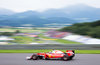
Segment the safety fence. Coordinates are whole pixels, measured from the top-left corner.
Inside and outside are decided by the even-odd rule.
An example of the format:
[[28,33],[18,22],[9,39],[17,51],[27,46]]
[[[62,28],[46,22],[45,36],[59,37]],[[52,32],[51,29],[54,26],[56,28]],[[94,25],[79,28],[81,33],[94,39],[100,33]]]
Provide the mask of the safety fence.
[[24,50],[28,49],[26,50],[31,49],[68,49],[81,50],[100,50],[100,45],[99,44],[95,44],[94,46],[94,44],[92,45],[88,44],[90,45],[86,44],[80,45],[74,44],[70,45],[62,44],[42,44],[38,45],[0,45],[0,50],[19,50],[17,49]]

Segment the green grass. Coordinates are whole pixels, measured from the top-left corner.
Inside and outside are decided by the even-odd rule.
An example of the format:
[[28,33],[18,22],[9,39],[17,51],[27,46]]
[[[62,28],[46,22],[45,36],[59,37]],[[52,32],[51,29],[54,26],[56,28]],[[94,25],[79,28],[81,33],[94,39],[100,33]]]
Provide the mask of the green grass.
[[58,39],[54,41],[66,44],[80,44],[82,43],[76,42],[75,42],[67,40],[62,39]]
[[36,43],[44,43],[44,41],[36,41]]
[[[41,49],[43,50],[0,50],[0,53],[34,53],[47,52],[51,51],[52,50],[47,50]],[[100,50],[75,50],[75,53],[78,54],[100,54]],[[60,51],[66,52],[66,50],[62,50]]]
[[23,33],[28,33],[39,32],[43,32],[43,30],[33,29],[29,29],[25,28],[27,29],[15,28],[0,28],[0,31],[9,32],[16,32],[14,31],[18,30]]
[[100,54],[100,50],[76,50],[76,53],[83,54]]
[[33,42],[34,40],[33,39],[35,38],[24,36],[15,36],[11,38],[13,38],[16,40],[11,41],[15,43],[26,44]]
[[40,39],[41,38],[48,39],[52,39],[52,38],[44,36],[43,34],[39,34]]
[[25,36],[14,36],[10,37],[16,39],[11,42],[15,43],[24,44],[35,43],[33,42],[38,43],[43,43],[45,42],[41,40],[36,38]]
[[[82,43],[71,41],[62,39],[58,39],[56,40],[52,40],[60,43],[69,44],[82,44]],[[40,34],[39,37],[46,39],[52,39],[54,38],[47,37],[42,34]]]

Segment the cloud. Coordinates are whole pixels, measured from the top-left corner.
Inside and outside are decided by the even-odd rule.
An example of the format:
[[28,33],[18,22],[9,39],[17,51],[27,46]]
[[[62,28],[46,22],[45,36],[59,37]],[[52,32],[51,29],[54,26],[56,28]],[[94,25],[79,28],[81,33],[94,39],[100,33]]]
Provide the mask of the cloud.
[[96,7],[99,7],[100,9],[100,1],[98,0],[0,0],[0,7],[10,9],[18,12],[23,11],[30,10],[34,10],[41,11],[46,10],[50,8],[58,8],[67,7],[67,6],[76,4],[81,3]]

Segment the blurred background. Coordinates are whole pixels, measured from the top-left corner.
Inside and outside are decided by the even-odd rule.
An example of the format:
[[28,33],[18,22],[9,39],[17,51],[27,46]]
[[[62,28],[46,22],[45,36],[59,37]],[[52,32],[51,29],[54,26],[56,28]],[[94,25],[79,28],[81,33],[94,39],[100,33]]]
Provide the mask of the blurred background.
[[26,45],[43,44],[100,44],[100,4],[98,0],[91,0],[91,3],[90,0],[86,0],[82,1],[78,0],[42,0],[43,1],[39,0],[8,0],[10,1],[4,0],[0,0],[0,45],[21,45],[25,44]]
[[[70,65],[100,65],[100,20],[100,0],[0,0],[0,65],[63,65]],[[48,52],[55,49],[56,50],[60,50],[66,53],[66,50],[75,50],[75,56],[73,59],[73,60],[66,62],[67,61],[64,62],[57,60],[58,61],[54,60],[42,60],[34,61],[32,60],[28,61],[24,59],[28,56],[31,56],[33,53]]]

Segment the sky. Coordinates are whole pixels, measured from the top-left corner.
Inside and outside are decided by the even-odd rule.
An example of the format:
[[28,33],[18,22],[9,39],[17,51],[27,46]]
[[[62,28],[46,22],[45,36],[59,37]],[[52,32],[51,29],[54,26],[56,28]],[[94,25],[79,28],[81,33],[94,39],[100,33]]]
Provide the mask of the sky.
[[53,8],[59,9],[57,8],[67,7],[71,5],[79,4],[81,4],[79,3],[84,4],[98,8],[100,8],[100,0],[0,0],[0,8],[4,8],[12,10],[16,12],[21,12],[29,10],[40,11],[40,12],[43,11]]

